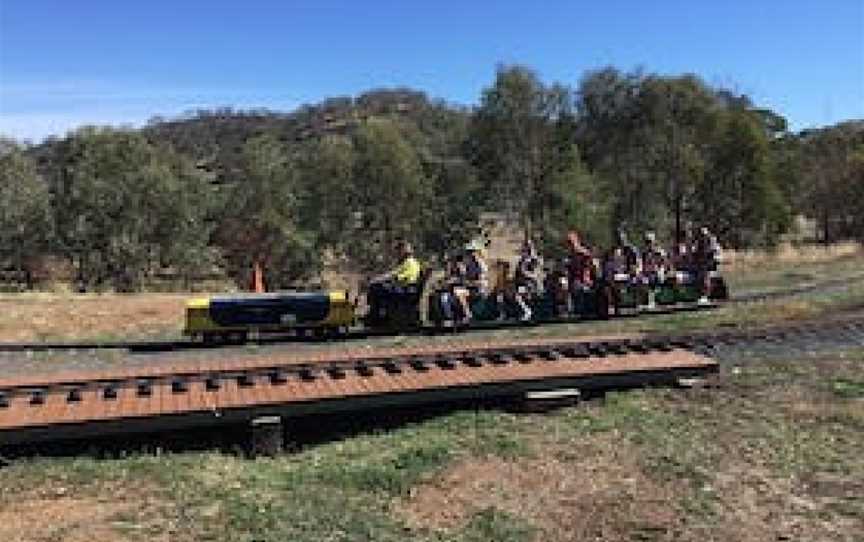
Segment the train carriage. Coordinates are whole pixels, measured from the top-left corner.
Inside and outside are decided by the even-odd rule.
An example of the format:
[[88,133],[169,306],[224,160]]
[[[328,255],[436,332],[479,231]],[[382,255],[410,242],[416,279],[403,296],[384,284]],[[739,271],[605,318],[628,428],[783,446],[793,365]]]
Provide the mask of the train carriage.
[[[460,316],[454,313],[454,301],[447,291],[429,281],[429,271],[423,273],[421,281],[380,306],[381,314],[359,314],[347,291],[284,292],[195,298],[187,302],[184,334],[207,343],[233,343],[245,341],[250,333],[309,333],[319,336],[340,336],[359,325],[378,332],[396,332],[453,327]],[[593,288],[584,290],[577,296],[567,295],[565,304],[550,290],[539,291],[526,300],[532,311],[531,323],[604,318],[626,314],[636,314],[657,307],[667,310],[701,305],[702,289],[692,276],[670,277],[659,285],[649,287],[624,277],[608,282],[601,281]],[[520,311],[511,297],[499,294],[471,298],[472,319],[466,326],[486,327],[497,322],[519,322]],[[707,298],[712,302],[728,299],[728,290],[721,274],[715,270],[709,273],[710,287]]]

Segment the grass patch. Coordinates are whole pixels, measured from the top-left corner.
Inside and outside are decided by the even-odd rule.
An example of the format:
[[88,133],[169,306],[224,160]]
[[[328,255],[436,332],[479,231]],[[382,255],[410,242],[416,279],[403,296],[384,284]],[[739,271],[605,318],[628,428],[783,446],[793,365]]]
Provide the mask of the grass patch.
[[466,542],[486,542],[490,541],[511,542],[531,541],[537,529],[533,527],[511,514],[489,507],[475,514],[465,529],[462,539]]
[[[30,459],[0,470],[0,540],[26,540],[333,541],[442,541],[687,540],[722,539],[752,541],[769,539],[854,540],[864,531],[864,350],[824,353],[766,354],[744,348],[724,359],[720,388],[689,391],[654,389],[608,394],[605,400],[541,415],[516,415],[494,411],[462,411],[385,431],[357,434],[270,459],[251,461],[217,452],[138,455],[111,460],[88,458]],[[349,343],[351,348],[555,336],[661,333],[690,329],[741,328],[773,322],[823,317],[864,306],[864,285],[856,285],[772,301],[730,305],[719,309],[615,321],[472,333],[457,337],[403,337]],[[760,287],[778,280],[809,281],[835,263],[849,273],[861,263],[848,254],[844,259],[798,263],[763,274],[741,265],[742,287]],[[49,296],[22,297],[17,318],[27,318],[60,299]],[[120,311],[93,304],[101,319],[139,312],[136,299]],[[89,302],[66,296],[73,313]],[[140,312],[152,320],[168,313]],[[145,329],[133,320],[130,334]],[[2,296],[0,304],[19,298]]]
[[845,398],[864,398],[864,380],[857,381],[845,379],[838,379],[832,382],[832,390],[837,396]]
[[[726,361],[722,388],[681,392],[661,389],[608,394],[604,401],[541,415],[516,415],[492,411],[460,412],[380,433],[360,434],[270,459],[252,461],[217,453],[138,455],[122,459],[34,459],[0,470],[0,508],[25,516],[35,509],[52,509],[36,534],[74,540],[95,534],[110,540],[217,540],[221,541],[414,540],[426,541],[622,539],[631,540],[673,539],[698,541],[709,535],[734,540],[759,540],[794,535],[800,538],[852,540],[864,521],[864,459],[859,451],[864,447],[859,395],[864,376],[864,351],[852,351],[824,357],[757,359],[749,355]],[[76,514],[86,506],[112,502],[119,504],[83,523]]]

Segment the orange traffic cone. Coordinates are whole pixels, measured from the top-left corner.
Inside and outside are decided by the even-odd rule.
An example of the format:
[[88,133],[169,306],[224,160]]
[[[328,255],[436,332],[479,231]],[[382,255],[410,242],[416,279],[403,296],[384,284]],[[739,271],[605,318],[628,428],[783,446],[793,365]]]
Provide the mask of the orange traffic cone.
[[251,291],[258,293],[265,293],[265,288],[262,268],[259,262],[255,261],[253,265],[252,281],[250,287]]

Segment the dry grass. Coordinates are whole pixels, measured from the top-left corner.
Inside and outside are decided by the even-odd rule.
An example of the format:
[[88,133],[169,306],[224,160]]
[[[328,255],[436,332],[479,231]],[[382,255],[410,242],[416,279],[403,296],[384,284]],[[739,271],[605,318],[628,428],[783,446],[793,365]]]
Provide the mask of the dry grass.
[[723,252],[723,260],[724,268],[732,272],[742,270],[757,269],[767,265],[775,265],[792,267],[799,264],[812,264],[825,263],[844,259],[864,256],[864,247],[856,242],[844,242],[826,246],[822,245],[814,245],[796,246],[786,243],[781,245],[774,250],[727,250]]
[[[21,294],[0,294],[0,342],[177,338],[182,327],[184,303],[189,297],[205,294],[101,294],[25,293]],[[858,244],[847,243],[827,247],[808,247],[797,249],[790,246],[781,247],[776,253],[754,251],[728,252],[724,269],[733,292],[749,290],[770,290],[832,278],[860,275],[864,265],[864,252]],[[345,286],[352,278],[347,275],[331,280],[334,286]],[[797,314],[805,310],[798,306],[790,306],[789,312]]]
[[164,511],[170,504],[156,497],[156,493],[150,488],[109,483],[92,487],[68,487],[62,484],[49,483],[44,486],[11,495],[7,494],[0,500],[0,540],[7,542],[88,542],[96,540],[123,542],[146,540],[154,542],[188,539],[180,536],[177,527],[172,525],[171,514],[165,515]]
[[131,295],[113,294],[91,295],[62,295],[42,293],[8,294],[0,296],[0,341],[16,342],[63,340],[99,339],[176,335],[182,326],[184,305],[188,296],[177,294],[153,294]]
[[753,542],[788,540],[859,542],[864,532],[864,419],[864,350],[757,357],[749,352],[725,359],[719,387],[688,392],[654,389],[609,394],[606,399],[541,415],[516,415],[492,411],[460,412],[383,432],[341,438],[271,459],[251,461],[219,453],[185,453],[133,456],[122,459],[47,459],[24,461],[0,470],[0,540],[118,540],[333,541],[512,542],[726,540]]
[[576,540],[622,540],[640,534],[673,533],[683,520],[682,511],[674,502],[682,489],[677,482],[655,480],[646,475],[635,462],[638,453],[621,435],[605,435],[584,443],[580,450],[546,448],[542,458],[505,460],[493,457],[470,459],[454,465],[434,480],[418,487],[407,498],[396,503],[393,508],[415,529],[430,529],[445,535],[464,529],[476,515],[490,509],[499,510],[530,524],[539,530],[535,539],[553,542]]

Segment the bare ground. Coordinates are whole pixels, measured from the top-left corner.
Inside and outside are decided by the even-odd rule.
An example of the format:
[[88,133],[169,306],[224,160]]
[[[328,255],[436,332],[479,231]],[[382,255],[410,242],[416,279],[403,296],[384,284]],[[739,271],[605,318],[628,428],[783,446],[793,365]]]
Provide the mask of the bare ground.
[[154,496],[152,488],[114,484],[106,484],[97,488],[83,488],[58,484],[49,484],[12,495],[6,494],[0,501],[0,540],[12,542],[88,542],[99,540],[115,542],[128,542],[145,539],[158,542],[182,539],[176,525],[172,525],[171,516],[164,514],[164,509],[170,505]]
[[677,491],[676,483],[656,481],[645,475],[634,461],[636,453],[623,439],[610,435],[585,444],[580,450],[547,450],[543,458],[508,460],[493,457],[469,459],[454,465],[436,479],[415,489],[408,498],[396,503],[395,508],[413,527],[448,532],[464,528],[474,515],[486,509],[499,509],[528,522],[540,529],[536,540],[562,541],[569,540],[621,540],[637,532],[674,534],[684,521],[683,512],[673,505]]
[[[483,509],[501,510],[537,528],[533,541],[640,540],[713,540],[759,542],[768,540],[853,541],[864,540],[864,460],[857,449],[864,437],[864,358],[859,354],[840,353],[803,368],[790,361],[767,362],[739,359],[744,365],[726,365],[722,387],[711,391],[659,392],[615,404],[584,407],[581,413],[539,422],[531,458],[469,457],[454,464],[394,502],[393,510],[415,529],[437,533],[445,539],[459,532]],[[835,382],[858,382],[857,396],[838,400]],[[568,435],[576,422],[603,430]]]
[[32,342],[37,341],[99,339],[176,335],[182,326],[185,301],[192,295],[170,294],[138,294],[126,295],[114,294],[92,295],[18,294],[5,294],[0,297],[0,342]]
[[251,461],[225,454],[192,452],[109,460],[60,458],[25,461],[0,470],[0,540],[78,540],[376,541],[672,541],[860,541],[864,532],[864,357],[864,350],[804,351],[793,345],[778,350],[767,356],[739,348],[719,353],[723,375],[717,387],[687,391],[658,389],[609,394],[606,399],[545,414],[461,413],[385,432],[338,439],[269,460]]

